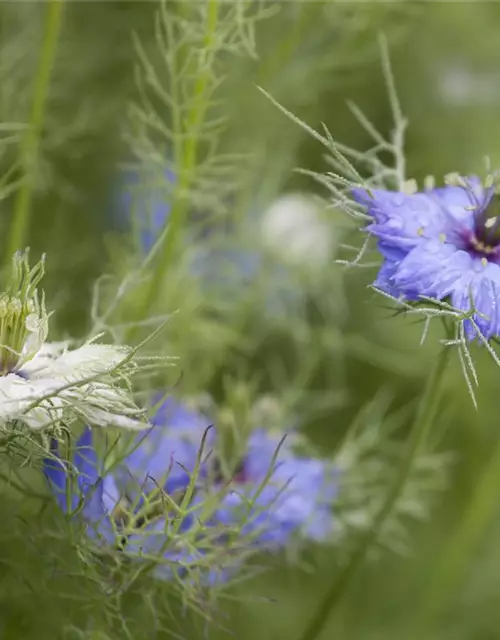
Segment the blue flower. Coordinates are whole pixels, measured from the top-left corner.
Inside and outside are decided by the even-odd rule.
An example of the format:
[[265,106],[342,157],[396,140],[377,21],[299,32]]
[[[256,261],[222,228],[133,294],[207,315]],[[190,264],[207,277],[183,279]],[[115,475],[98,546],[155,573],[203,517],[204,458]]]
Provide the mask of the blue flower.
[[[168,188],[175,182],[175,176],[171,170],[164,171],[164,184],[158,184],[155,171],[140,171],[128,170],[122,172],[120,188],[117,194],[117,201],[114,206],[118,209],[114,217],[136,225],[138,230],[141,248],[145,254],[150,251],[158,237],[169,217],[171,208],[168,196]],[[148,182],[152,182],[152,186],[148,186]]]
[[315,541],[324,541],[331,535],[334,525],[332,506],[337,496],[338,485],[336,471],[323,461],[315,458],[297,456],[292,449],[297,435],[289,432],[283,441],[283,434],[277,434],[258,428],[250,436],[245,454],[237,472],[231,483],[229,492],[217,513],[219,520],[226,523],[246,522],[243,531],[252,534],[257,545],[273,549],[286,545],[292,535],[297,534]]
[[[53,456],[45,462],[45,472],[61,509],[72,516],[78,515],[88,526],[89,535],[101,544],[120,547],[135,558],[145,554],[159,558],[156,574],[165,578],[186,574],[192,566],[204,567],[204,583],[220,582],[234,572],[239,563],[238,552],[241,548],[273,549],[286,545],[293,533],[317,541],[326,539],[333,529],[332,505],[338,492],[334,471],[319,459],[298,457],[293,451],[294,433],[279,448],[281,436],[259,429],[252,432],[234,478],[224,478],[216,457],[210,451],[215,437],[205,417],[170,399],[161,405],[153,419],[153,427],[147,432],[136,437],[134,449],[112,472],[105,473],[93,442],[91,429],[86,428],[77,443],[76,452],[71,463],[61,460],[55,447]],[[179,503],[192,481],[195,466],[200,463],[188,514],[179,522],[175,511],[161,499],[162,492]],[[153,516],[144,514],[144,507],[153,504],[161,508]],[[196,523],[198,533],[185,544],[185,536]],[[202,526],[200,519],[206,504],[211,505],[209,514]],[[156,503],[147,502],[156,491]],[[229,539],[233,540],[235,547],[226,545]],[[77,473],[70,473],[70,465]]]
[[152,421],[153,427],[142,440],[126,460],[126,474],[133,479],[135,486],[148,486],[148,479],[154,479],[154,486],[160,485],[170,494],[187,487],[199,456],[202,439],[205,435],[205,454],[201,458],[201,468],[197,478],[197,492],[195,500],[203,503],[209,494],[222,490],[228,484],[229,490],[214,515],[210,524],[219,530],[229,526],[239,528],[245,523],[242,534],[253,533],[253,543],[266,547],[286,544],[292,534],[300,534],[304,537],[319,541],[328,538],[333,526],[332,505],[337,493],[336,473],[319,459],[298,457],[293,451],[297,434],[289,433],[280,447],[280,441],[285,433],[274,434],[263,429],[255,429],[250,436],[243,455],[238,464],[238,473],[232,478],[222,477],[214,450],[215,442],[215,430],[206,431],[210,421],[199,414],[169,399],[160,406]]
[[[373,220],[366,229],[378,239],[378,246],[384,260],[374,285],[393,296],[415,301],[423,296],[439,300],[449,299],[454,308],[467,312],[474,310],[473,319],[484,338],[500,335],[500,235],[499,198],[494,187],[483,186],[477,177],[457,178],[456,184],[413,194],[378,190],[352,189],[354,199],[365,208]],[[472,322],[466,321],[465,329],[468,339],[477,338],[477,332]]]

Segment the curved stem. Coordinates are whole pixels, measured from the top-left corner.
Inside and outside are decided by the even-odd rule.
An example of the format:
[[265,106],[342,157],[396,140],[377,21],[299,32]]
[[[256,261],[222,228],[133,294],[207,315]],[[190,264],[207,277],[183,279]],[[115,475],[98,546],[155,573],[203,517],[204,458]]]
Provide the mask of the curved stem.
[[62,19],[64,0],[48,0],[46,8],[46,16],[44,36],[35,83],[29,126],[20,144],[20,162],[25,174],[24,179],[18,192],[14,207],[13,219],[7,244],[6,253],[6,259],[10,260],[13,254],[24,247],[29,218],[34,183],[37,165],[38,148],[42,131],[48,94]]
[[[482,474],[456,532],[440,555],[436,567],[426,588],[422,606],[418,608],[422,612],[415,629],[419,632],[432,624],[443,610],[454,586],[459,582],[467,567],[468,561],[480,542],[482,535],[498,505],[498,488],[500,484],[500,439],[485,469]],[[415,637],[425,637],[417,633]]]
[[428,380],[418,408],[406,451],[393,483],[369,531],[362,535],[356,548],[353,553],[349,562],[341,572],[326,594],[315,615],[300,638],[300,640],[315,640],[323,630],[335,608],[339,603],[352,578],[364,559],[371,546],[376,540],[387,518],[392,511],[411,472],[414,459],[424,444],[431,427],[434,422],[438,410],[445,370],[449,359],[450,348],[444,347]]

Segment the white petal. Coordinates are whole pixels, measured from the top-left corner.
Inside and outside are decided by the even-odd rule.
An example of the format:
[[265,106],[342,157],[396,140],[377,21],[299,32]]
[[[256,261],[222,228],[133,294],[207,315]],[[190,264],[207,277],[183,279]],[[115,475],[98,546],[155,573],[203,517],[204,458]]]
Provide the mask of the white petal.
[[103,383],[98,382],[75,387],[71,387],[61,392],[61,396],[82,420],[93,426],[115,426],[133,429],[145,429],[151,426],[143,416],[144,412],[139,409],[133,402],[130,396],[124,389],[112,387]]
[[94,375],[103,374],[117,366],[130,354],[130,348],[126,347],[120,347],[109,345],[87,344],[77,349],[64,351],[52,364],[51,370],[59,375],[84,378]]
[[[8,375],[0,377],[0,424],[4,425],[14,420],[20,420],[32,428],[44,428],[62,418],[63,401],[58,398],[53,398],[49,401],[42,399],[53,390],[50,385],[36,381],[27,381],[13,373]],[[32,408],[37,401],[41,402]]]
[[143,430],[151,427],[150,423],[131,418],[125,415],[114,414],[97,408],[92,408],[85,412],[85,414],[88,422],[95,426],[106,427],[112,426],[122,428],[134,430]]

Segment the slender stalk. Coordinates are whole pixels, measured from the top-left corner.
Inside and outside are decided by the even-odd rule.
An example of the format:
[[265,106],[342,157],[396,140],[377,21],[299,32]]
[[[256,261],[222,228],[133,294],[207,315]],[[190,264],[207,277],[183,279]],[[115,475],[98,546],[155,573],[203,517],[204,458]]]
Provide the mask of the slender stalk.
[[359,543],[353,553],[349,562],[340,573],[326,594],[316,613],[307,627],[300,637],[300,640],[315,640],[323,630],[335,608],[340,602],[356,571],[360,566],[371,546],[376,540],[387,518],[392,511],[412,470],[413,461],[425,442],[437,414],[442,388],[442,383],[449,358],[450,349],[445,347],[440,354],[433,370],[427,381],[424,393],[421,399],[412,429],[406,451],[393,483],[379,511],[375,517],[372,527],[360,538]]
[[[500,440],[499,440],[473,494],[456,532],[441,553],[426,589],[422,606],[418,607],[419,619],[414,629],[419,632],[429,627],[439,616],[446,606],[451,594],[465,572],[487,526],[492,516],[498,509],[498,489],[500,485]],[[417,634],[419,638],[425,636]]]
[[153,276],[146,298],[142,314],[147,315],[159,292],[165,275],[173,258],[176,241],[186,214],[188,202],[186,195],[192,185],[193,175],[198,160],[199,142],[198,133],[203,123],[208,105],[208,100],[206,95],[211,76],[211,58],[214,54],[214,42],[218,21],[220,0],[207,0],[206,28],[203,46],[208,58],[206,62],[205,71],[199,75],[194,85],[193,94],[194,99],[192,107],[182,127],[183,131],[187,134],[184,144],[175,149],[178,171],[178,184],[176,188],[177,195],[163,233],[164,238],[162,252]]
[[28,227],[34,182],[36,174],[39,144],[43,126],[48,94],[61,26],[64,0],[48,0],[46,7],[46,13],[44,37],[40,54],[38,70],[35,79],[29,126],[20,144],[19,156],[21,165],[24,171],[24,179],[19,189],[15,203],[12,223],[6,249],[6,259],[10,260],[15,251],[23,248]]

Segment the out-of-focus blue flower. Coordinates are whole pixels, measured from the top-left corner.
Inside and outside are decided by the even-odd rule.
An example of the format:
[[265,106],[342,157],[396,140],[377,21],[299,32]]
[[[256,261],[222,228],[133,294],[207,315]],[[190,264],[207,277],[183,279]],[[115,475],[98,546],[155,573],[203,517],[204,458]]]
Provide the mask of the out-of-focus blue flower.
[[[217,295],[220,300],[239,300],[248,289],[241,282],[254,283],[259,280],[266,283],[265,298],[266,309],[273,318],[285,318],[292,308],[297,309],[304,301],[304,288],[291,264],[309,266],[329,260],[332,249],[332,230],[320,222],[311,199],[293,194],[280,199],[269,207],[268,202],[249,211],[245,218],[228,226],[219,221],[211,225],[197,225],[195,221],[204,215],[190,211],[190,224],[185,227],[185,238],[189,245],[189,254],[185,254],[189,261],[192,275],[198,277],[208,295]],[[149,252],[168,220],[171,212],[169,192],[175,181],[175,174],[166,170],[163,187],[152,179],[148,188],[148,171],[123,171],[117,201],[118,215],[130,224],[138,230],[140,248],[145,255]]]
[[[240,526],[245,523],[243,533],[256,533],[252,541],[263,546],[285,545],[293,532],[317,541],[327,539],[333,527],[332,506],[337,494],[336,472],[324,462],[316,458],[300,457],[293,452],[297,434],[288,433],[280,446],[285,433],[272,433],[264,429],[256,429],[251,434],[244,452],[238,463],[238,471],[233,478],[224,478],[216,471],[219,467],[215,453],[203,459],[201,471],[198,475],[199,499],[203,501],[205,493],[221,490],[229,481],[228,491],[214,515],[212,524]],[[207,421],[194,412],[167,400],[160,408],[153,419],[154,427],[144,441],[128,459],[127,466],[137,481],[144,483],[147,474],[154,477],[158,483],[166,473],[166,466],[174,455],[180,467],[179,476],[170,469],[167,482],[162,484],[169,493],[182,485],[186,486],[198,458],[201,440],[207,428]],[[208,449],[214,446],[215,431],[207,433]]]
[[266,282],[265,298],[264,302],[265,308],[269,315],[276,318],[284,317],[303,300],[303,296],[298,283],[294,281],[290,272],[285,265],[274,262],[267,264],[263,253],[256,250],[240,248],[229,248],[231,237],[227,234],[221,238],[220,247],[203,248],[202,245],[194,257],[193,266],[193,274],[198,276],[202,280],[207,294],[217,296],[225,301],[238,300],[248,289],[247,285],[251,286],[259,279]]
[[[162,404],[152,421],[153,427],[136,435],[132,450],[120,464],[116,465],[111,473],[104,473],[94,445],[92,432],[87,426],[76,444],[74,457],[71,463],[60,459],[55,443],[53,447],[54,456],[45,460],[44,470],[61,509],[69,513],[81,513],[82,517],[98,535],[102,533],[108,542],[112,532],[111,519],[123,500],[136,511],[143,507],[148,494],[159,490],[174,495],[187,489],[199,457],[202,464],[199,472],[200,482],[203,472],[202,444],[206,449],[214,441],[207,430],[208,422],[205,417],[170,399]],[[191,520],[187,518],[183,525],[184,529]]]
[[[494,187],[483,186],[477,177],[464,178],[456,177],[456,184],[413,194],[377,190],[353,189],[353,198],[365,207],[373,221],[366,229],[378,239],[378,246],[384,260],[375,283],[378,288],[396,297],[415,300],[422,296],[442,300],[449,297],[453,306],[466,312],[475,309],[473,318],[483,336],[487,338],[500,334],[500,235],[499,198]],[[469,340],[478,336],[472,322],[466,321],[465,328]]]
[[284,547],[294,533],[315,541],[325,541],[332,532],[333,522],[332,506],[337,496],[338,485],[336,471],[320,459],[296,456],[293,449],[295,434],[290,432],[283,441],[283,434],[276,434],[257,428],[250,436],[246,451],[231,485],[229,494],[225,497],[217,515],[221,521],[227,523],[245,521],[244,531],[255,534],[255,542],[266,548]]
[[[154,172],[127,170],[120,175],[120,185],[115,206],[118,210],[114,216],[136,226],[139,234],[140,245],[144,253],[148,253],[154,245],[170,214],[171,207],[168,195],[168,186],[175,182],[175,175],[169,170],[164,171],[164,184],[159,184]],[[147,185],[151,181],[151,186]]]
[[[163,577],[170,577],[188,572],[191,565],[205,565],[204,580],[210,583],[220,582],[238,567],[238,548],[273,549],[286,545],[293,533],[318,541],[326,539],[332,530],[332,504],[336,497],[337,484],[334,472],[318,459],[297,457],[292,449],[294,433],[280,446],[280,437],[259,428],[252,433],[233,478],[223,477],[217,458],[209,452],[215,441],[207,419],[170,398],[160,406],[153,419],[153,427],[147,432],[137,435],[133,451],[110,473],[104,473],[93,443],[91,430],[87,428],[78,441],[72,464],[78,474],[69,473],[68,462],[60,459],[57,454],[46,461],[45,471],[62,511],[80,516],[88,526],[89,534],[102,544],[119,545],[134,556],[151,555],[161,558],[155,573]],[[179,504],[189,487],[194,489],[188,512],[176,525],[177,512],[161,499],[162,492]],[[148,495],[155,495],[160,512],[153,517],[141,517],[148,506]],[[182,537],[196,525],[200,533],[184,545]],[[227,547],[228,535],[238,537],[234,542],[236,551]],[[202,527],[200,518],[206,504],[211,505]],[[220,549],[220,561],[214,566],[207,559],[216,556]]]

